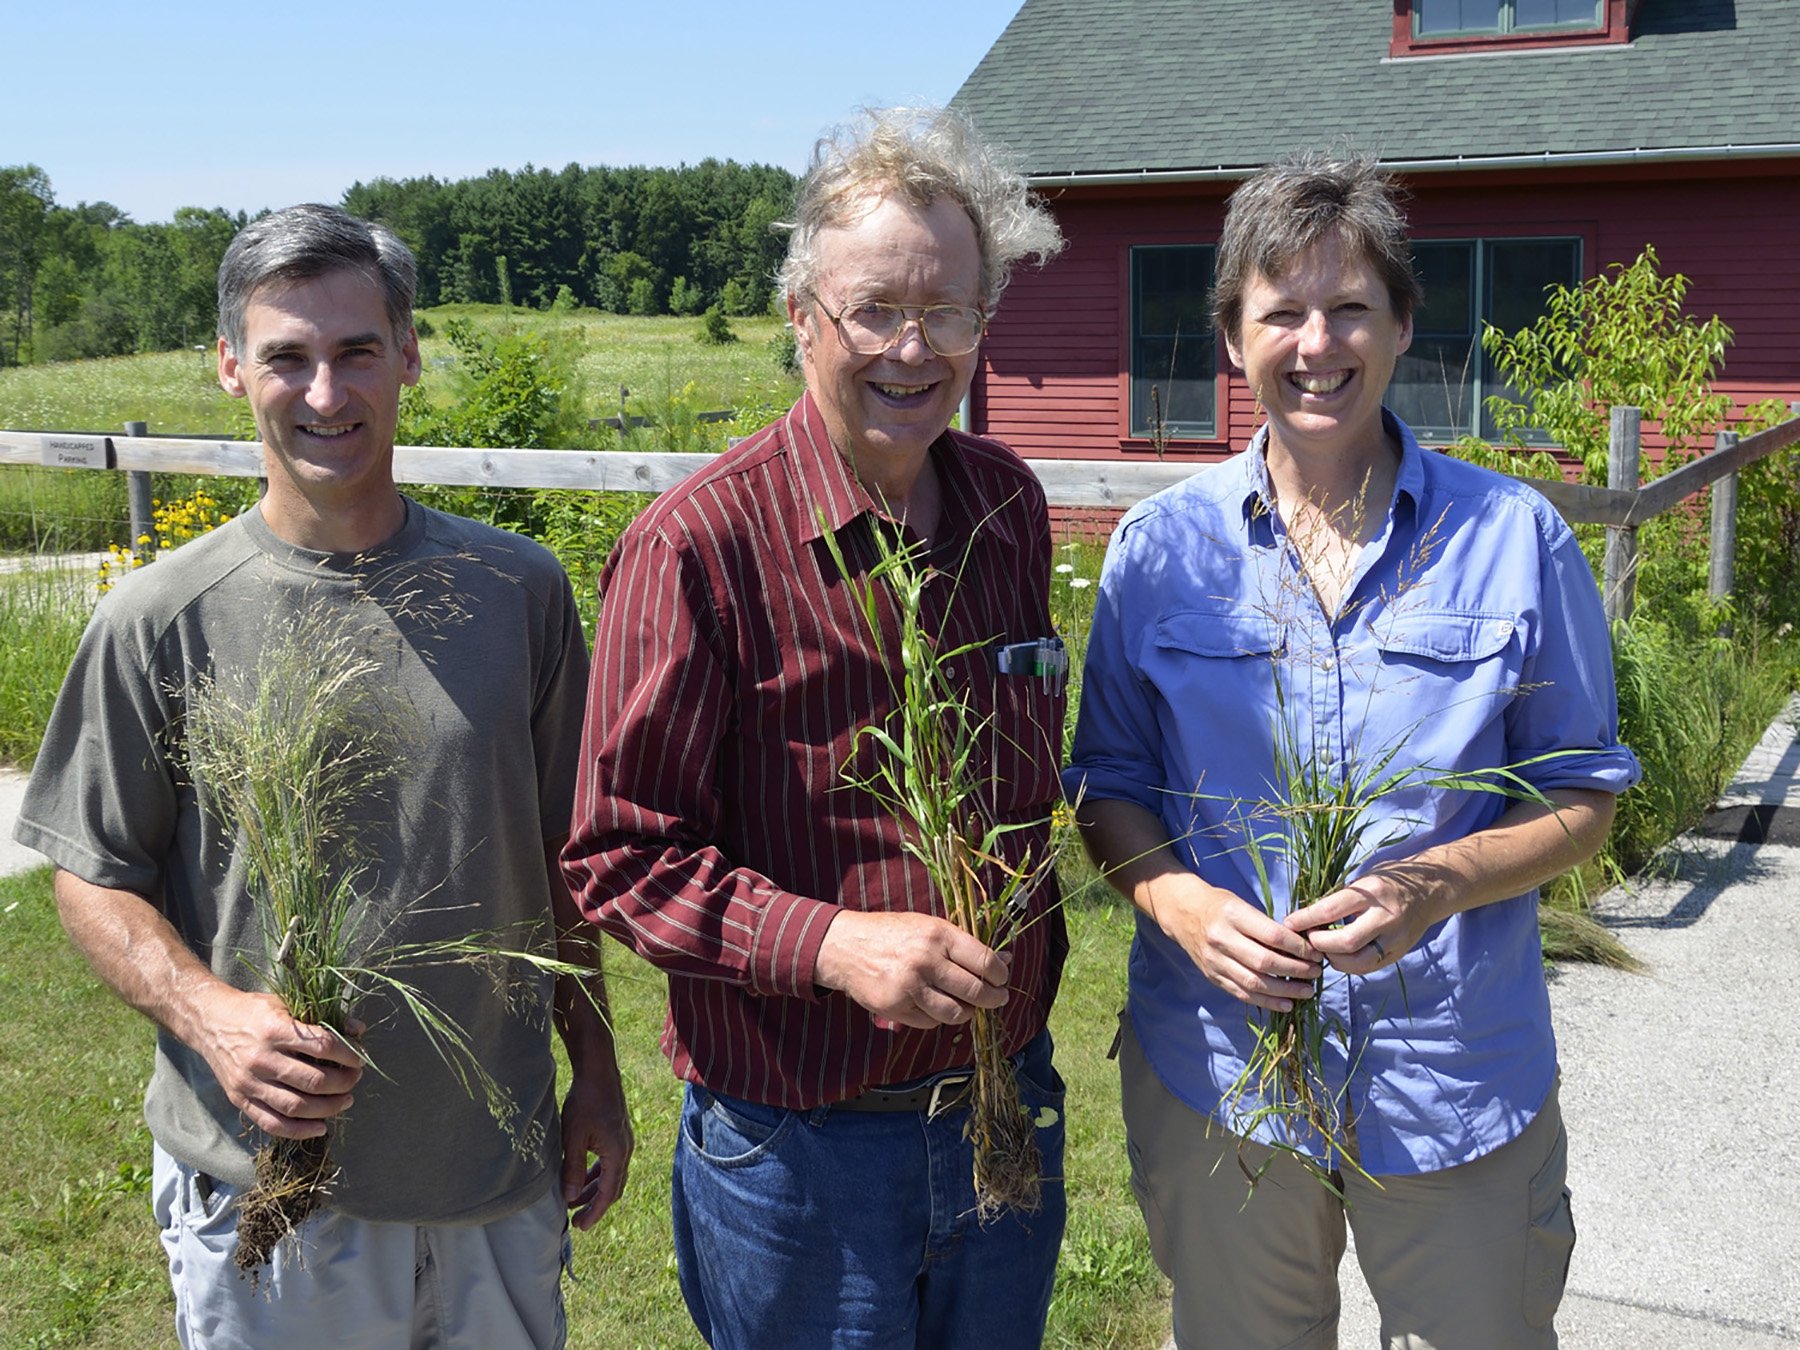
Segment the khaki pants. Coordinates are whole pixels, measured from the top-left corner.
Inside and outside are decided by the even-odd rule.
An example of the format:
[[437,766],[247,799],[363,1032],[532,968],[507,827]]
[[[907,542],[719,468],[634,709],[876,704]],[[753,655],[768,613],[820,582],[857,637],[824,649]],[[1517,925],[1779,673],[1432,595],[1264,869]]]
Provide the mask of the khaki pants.
[[1552,1319],[1559,1304],[1575,1235],[1565,1183],[1567,1151],[1555,1086],[1538,1116],[1519,1138],[1467,1164],[1433,1173],[1383,1178],[1381,1189],[1350,1173],[1341,1178],[1349,1209],[1289,1157],[1253,1143],[1241,1144],[1244,1165],[1269,1168],[1246,1204],[1248,1184],[1239,1164],[1240,1139],[1176,1099],[1147,1064],[1127,1017],[1121,1049],[1122,1092],[1133,1185],[1158,1264],[1174,1283],[1174,1337],[1181,1350],[1216,1347],[1220,1350],[1330,1350],[1338,1345],[1338,1265],[1346,1249],[1346,1219],[1355,1236],[1359,1262],[1381,1312],[1381,1345],[1392,1350],[1536,1350],[1557,1345]]

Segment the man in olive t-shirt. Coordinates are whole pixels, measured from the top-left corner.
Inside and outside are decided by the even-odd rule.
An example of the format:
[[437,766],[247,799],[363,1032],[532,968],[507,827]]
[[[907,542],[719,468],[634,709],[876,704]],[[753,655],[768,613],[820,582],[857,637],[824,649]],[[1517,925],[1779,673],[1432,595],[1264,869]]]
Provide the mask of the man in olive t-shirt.
[[[535,1018],[521,1013],[482,971],[449,965],[408,974],[469,1033],[477,1056],[517,1103],[512,1139],[458,1083],[408,1014],[373,1017],[363,1040],[376,1069],[329,1029],[300,1022],[253,977],[265,946],[233,835],[200,807],[171,744],[186,687],[207,671],[252,668],[267,634],[295,615],[328,613],[351,630],[407,716],[408,738],[397,780],[360,825],[376,859],[365,881],[391,942],[547,926],[573,934],[576,917],[555,859],[568,823],[588,660],[567,577],[533,541],[426,509],[397,492],[391,469],[400,390],[419,376],[411,255],[391,232],[314,205],[266,216],[239,234],[220,267],[219,381],[250,401],[264,445],[269,489],[256,509],[129,577],[100,602],[59,700],[22,811],[17,838],[55,861],[57,906],[69,935],[104,981],[158,1024],[157,1057],[145,1109],[157,1146],[155,1195],[185,1345],[405,1344],[542,1347],[563,1342],[560,1288],[568,1210],[586,1228],[619,1196],[632,1144],[610,1034],[598,1007],[570,983],[554,989],[555,1018],[574,1072],[559,1115],[546,1016],[554,991],[542,981]],[[232,1268],[234,1197],[249,1184],[258,1139],[319,1137],[330,1123],[339,1177],[326,1201],[253,1285]],[[563,955],[592,950],[562,939]]]

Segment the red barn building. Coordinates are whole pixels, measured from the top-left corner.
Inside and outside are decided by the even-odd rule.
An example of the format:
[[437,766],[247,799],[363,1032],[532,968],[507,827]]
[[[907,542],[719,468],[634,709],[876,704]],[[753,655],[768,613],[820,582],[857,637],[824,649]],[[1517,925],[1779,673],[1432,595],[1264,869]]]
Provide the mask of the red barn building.
[[988,338],[972,397],[972,424],[1033,457],[1148,458],[1160,423],[1168,456],[1211,460],[1242,446],[1258,422],[1253,397],[1212,332],[1206,308],[1225,197],[1253,169],[1292,150],[1351,145],[1402,174],[1426,298],[1387,400],[1430,444],[1492,429],[1482,402],[1499,384],[1479,345],[1485,323],[1513,331],[1536,319],[1547,284],[1580,282],[1655,245],[1664,270],[1689,276],[1688,311],[1722,317],[1736,333],[1719,386],[1741,405],[1772,396],[1800,399],[1800,0],[1028,0],[953,100],[992,138],[1009,146],[1057,213],[1070,245],[1050,267],[1016,277]]

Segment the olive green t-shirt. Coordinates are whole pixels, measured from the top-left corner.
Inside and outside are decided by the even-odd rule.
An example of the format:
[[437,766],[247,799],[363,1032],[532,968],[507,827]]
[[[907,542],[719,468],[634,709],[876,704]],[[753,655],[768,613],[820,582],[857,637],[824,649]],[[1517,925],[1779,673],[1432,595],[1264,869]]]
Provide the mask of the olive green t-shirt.
[[[544,843],[568,830],[588,661],[568,580],[553,555],[532,541],[408,502],[403,529],[366,555],[324,555],[283,544],[254,510],[132,574],[100,601],[62,690],[24,801],[16,837],[88,883],[147,896],[220,977],[241,988],[260,988],[248,956],[262,965],[268,949],[230,831],[199,805],[175,744],[184,693],[200,673],[252,669],[270,628],[302,612],[340,614],[374,662],[406,728],[397,775],[361,825],[375,860],[362,882],[394,943],[499,930],[507,947],[550,943]],[[486,1221],[537,1200],[559,1155],[547,978],[502,990],[483,969],[446,964],[405,973],[459,1023],[518,1108],[506,1129],[456,1079],[410,1015],[373,996],[360,1007],[371,1062],[332,1138],[340,1175],[329,1204],[364,1219],[407,1222]],[[237,1186],[249,1185],[258,1137],[229,1102],[201,1057],[161,1030],[144,1112],[155,1139],[174,1157]]]

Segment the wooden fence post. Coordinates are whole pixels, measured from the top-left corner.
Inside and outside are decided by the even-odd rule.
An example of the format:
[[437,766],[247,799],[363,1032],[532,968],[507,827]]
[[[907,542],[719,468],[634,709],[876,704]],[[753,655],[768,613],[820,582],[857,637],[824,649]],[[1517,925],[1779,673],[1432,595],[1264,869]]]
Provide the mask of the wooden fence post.
[[[1724,599],[1733,590],[1735,567],[1736,515],[1738,491],[1738,474],[1734,471],[1713,482],[1711,489],[1711,515],[1708,595],[1715,601]],[[1715,452],[1723,451],[1737,444],[1740,436],[1736,431],[1722,430],[1716,434]]]
[[[1607,528],[1604,562],[1603,600],[1609,624],[1628,620],[1633,610],[1637,549],[1637,531],[1635,525]],[[1615,406],[1610,411],[1608,462],[1608,487],[1620,491],[1635,492],[1639,485],[1641,410],[1635,407]]]
[[[136,550],[140,539],[147,535],[154,539],[151,474],[147,471],[133,470],[127,473],[130,530],[129,548]],[[133,437],[147,436],[147,423],[143,421],[130,421],[123,424],[126,435]]]

